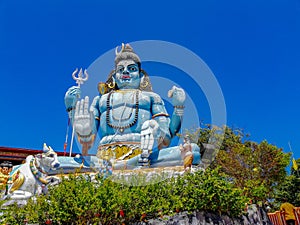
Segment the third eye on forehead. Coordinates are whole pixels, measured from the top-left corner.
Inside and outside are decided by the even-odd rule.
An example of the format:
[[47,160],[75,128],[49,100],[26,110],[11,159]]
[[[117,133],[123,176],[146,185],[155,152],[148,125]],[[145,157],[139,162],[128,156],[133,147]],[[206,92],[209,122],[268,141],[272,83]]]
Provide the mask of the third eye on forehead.
[[128,64],[130,65],[125,66],[127,65],[118,65],[117,68],[117,72],[121,73],[122,72],[123,72],[126,68],[128,72],[134,72],[138,71],[138,65],[136,64]]

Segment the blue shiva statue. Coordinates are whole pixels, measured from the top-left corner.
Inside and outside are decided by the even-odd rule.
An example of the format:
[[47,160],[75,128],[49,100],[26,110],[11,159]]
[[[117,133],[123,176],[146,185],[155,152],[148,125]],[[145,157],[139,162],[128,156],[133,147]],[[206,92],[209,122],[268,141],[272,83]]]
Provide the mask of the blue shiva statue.
[[[173,147],[169,147],[172,138],[179,132],[184,112],[185,93],[183,89],[174,86],[169,90],[168,95],[171,99],[174,109],[172,115],[168,115],[163,101],[160,96],[152,91],[152,86],[148,75],[141,67],[141,60],[129,44],[123,45],[120,51],[116,47],[115,67],[110,73],[106,82],[98,84],[99,95],[94,98],[89,107],[89,96],[77,102],[77,97],[80,96],[80,88],[76,86],[71,87],[66,93],[65,98],[65,103],[77,135],[79,140],[82,145],[82,155],[88,155],[88,151],[94,143],[95,137],[99,131],[101,139],[98,147],[97,156],[100,160],[111,162],[113,169],[164,166],[173,166],[183,164],[181,157],[181,153],[178,146]],[[200,161],[200,152],[199,148],[196,144],[192,144],[194,159],[193,164],[198,164]]]

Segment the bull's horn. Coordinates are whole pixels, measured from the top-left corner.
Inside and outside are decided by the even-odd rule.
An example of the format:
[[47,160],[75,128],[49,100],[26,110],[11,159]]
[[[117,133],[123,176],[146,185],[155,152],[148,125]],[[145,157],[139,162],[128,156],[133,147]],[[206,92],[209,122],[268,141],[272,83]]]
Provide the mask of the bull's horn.
[[51,151],[54,151],[52,147],[50,145],[49,148]]
[[49,151],[49,149],[46,144],[45,142],[43,146],[43,151],[46,152],[44,151]]

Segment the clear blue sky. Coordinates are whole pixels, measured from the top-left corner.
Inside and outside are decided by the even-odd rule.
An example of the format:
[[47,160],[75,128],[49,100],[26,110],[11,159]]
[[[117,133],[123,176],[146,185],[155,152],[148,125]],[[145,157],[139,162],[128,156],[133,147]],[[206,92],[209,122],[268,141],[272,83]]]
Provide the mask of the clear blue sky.
[[[67,120],[63,98],[66,90],[74,84],[70,74],[77,66],[86,68],[102,54],[123,42],[133,42],[143,40],[161,40],[175,43],[193,51],[208,65],[216,77],[223,92],[227,113],[227,125],[242,128],[251,135],[252,140],[259,142],[265,139],[289,152],[288,141],[290,141],[296,158],[300,158],[300,108],[299,104],[300,92],[300,6],[300,0],[244,1],[219,1],[215,0],[203,1],[134,1],[115,1],[103,0],[75,1],[47,0],[43,1],[0,0],[0,69],[1,77],[0,146],[40,149],[45,141],[56,150],[62,151],[65,137]],[[206,120],[207,110],[203,110],[203,119]],[[177,80],[178,83],[186,84],[187,80]],[[156,73],[163,74],[163,70]]]

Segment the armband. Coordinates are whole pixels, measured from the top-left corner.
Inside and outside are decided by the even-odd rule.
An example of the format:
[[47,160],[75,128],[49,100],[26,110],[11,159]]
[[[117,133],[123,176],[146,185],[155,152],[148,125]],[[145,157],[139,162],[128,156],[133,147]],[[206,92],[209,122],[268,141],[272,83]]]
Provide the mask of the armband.
[[77,133],[78,138],[79,142],[83,144],[84,143],[90,142],[91,144],[94,140],[95,136],[96,135],[91,133],[88,135],[80,135]]
[[180,105],[178,106],[174,106],[174,108],[183,109],[186,107],[184,105]]
[[158,113],[154,115],[153,114],[152,119],[153,119],[157,117],[162,116],[169,117],[169,114],[163,113]]
[[182,105],[180,106],[174,106],[174,111],[175,115],[179,116],[183,116],[184,112],[184,106]]
[[77,131],[76,133],[79,138],[88,138],[92,135],[92,131],[87,135],[80,135]]

